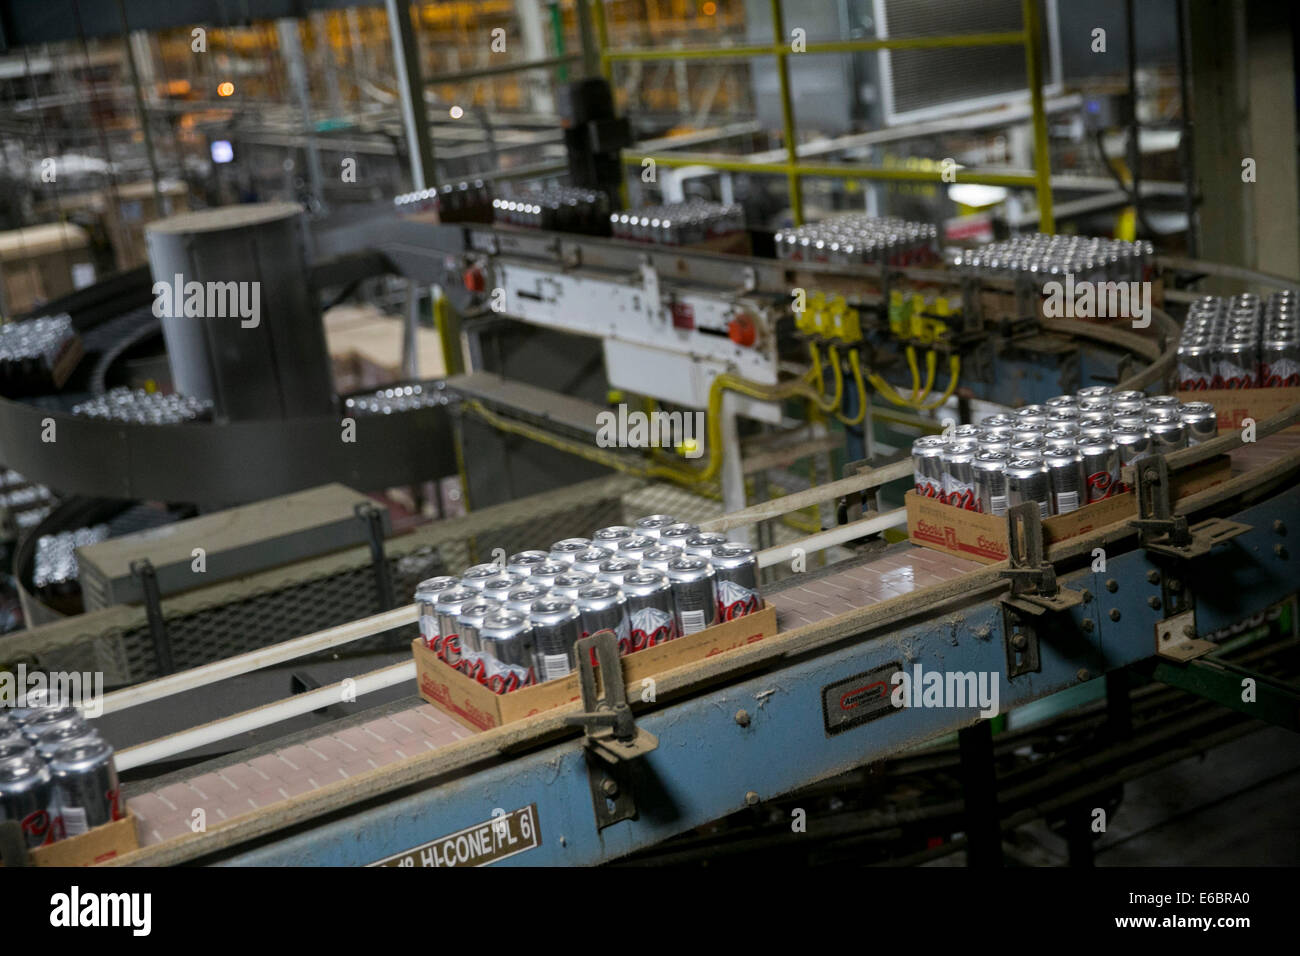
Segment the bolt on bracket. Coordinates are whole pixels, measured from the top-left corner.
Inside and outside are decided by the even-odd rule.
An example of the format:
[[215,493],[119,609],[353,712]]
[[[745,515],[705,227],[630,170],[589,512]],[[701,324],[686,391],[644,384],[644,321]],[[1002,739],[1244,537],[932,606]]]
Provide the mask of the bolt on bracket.
[[[636,770],[631,761],[658,748],[658,737],[636,725],[627,699],[617,641],[613,632],[606,629],[578,641],[575,646],[583,713],[564,718],[567,724],[584,727],[584,751],[598,830],[637,815],[633,783]],[[598,690],[597,667],[602,678]]]

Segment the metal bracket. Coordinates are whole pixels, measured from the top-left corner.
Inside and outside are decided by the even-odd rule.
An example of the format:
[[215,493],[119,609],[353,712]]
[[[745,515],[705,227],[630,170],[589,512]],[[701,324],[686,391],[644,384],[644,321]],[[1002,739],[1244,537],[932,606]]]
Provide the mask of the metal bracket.
[[381,610],[389,610],[396,606],[395,593],[386,557],[384,545],[383,518],[381,511],[369,502],[361,502],[354,507],[354,514],[368,524],[369,544]]
[[1054,567],[1044,560],[1043,535],[1039,506],[1033,502],[1025,502],[1008,508],[1007,515],[1009,567],[1000,573],[1011,582],[1011,595],[1008,600],[1017,605],[1027,605],[1046,611],[1065,611],[1084,602],[1081,592],[1058,586]]
[[639,269],[641,282],[646,298],[646,308],[652,320],[659,320],[663,318],[664,305],[662,300],[659,277],[651,259],[648,255],[643,257]]
[[1216,644],[1196,638],[1195,616],[1194,611],[1189,610],[1157,622],[1155,626],[1155,652],[1157,656],[1168,659],[1183,662],[1203,656],[1218,648]]
[[1062,612],[1083,603],[1083,593],[1059,586],[1053,565],[1044,560],[1043,535],[1039,506],[1033,502],[1025,502],[1008,508],[1007,519],[1009,567],[1001,575],[1011,581],[1011,594],[1002,600],[1004,646],[1008,680],[1040,670],[1039,629],[1045,615]]
[[175,670],[170,637],[161,609],[161,599],[155,570],[148,558],[131,561],[130,571],[140,582],[145,602],[146,614],[156,658],[160,672],[164,675],[172,674]]
[[[584,748],[598,831],[622,820],[637,818],[637,811],[629,762],[657,748],[659,738],[637,726],[627,701],[617,641],[613,632],[606,629],[578,641],[575,646],[583,713],[565,718],[565,723],[585,728]],[[602,695],[597,691],[596,667],[600,669]]]
[[1139,516],[1130,523],[1138,529],[1141,547],[1153,553],[1183,559],[1192,559],[1209,553],[1214,546],[1250,530],[1249,525],[1214,517],[1190,527],[1186,516],[1172,514],[1170,476],[1166,459],[1159,455],[1143,459],[1135,467]]

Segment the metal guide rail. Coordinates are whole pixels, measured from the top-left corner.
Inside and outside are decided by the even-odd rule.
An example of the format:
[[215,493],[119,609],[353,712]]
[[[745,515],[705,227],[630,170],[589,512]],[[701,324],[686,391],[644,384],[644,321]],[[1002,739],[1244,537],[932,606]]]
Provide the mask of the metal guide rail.
[[[127,798],[141,822],[141,848],[121,863],[466,865],[471,863],[590,864],[616,858],[769,798],[977,722],[989,701],[968,700],[965,707],[931,707],[917,694],[895,707],[890,681],[895,672],[985,675],[1001,712],[1142,660],[1179,661],[1203,652],[1188,643],[1296,591],[1296,574],[1286,532],[1300,526],[1300,435],[1276,431],[1300,413],[1295,409],[1262,427],[1262,441],[1232,449],[1233,478],[1178,502],[1171,515],[1146,513],[1046,548],[1040,585],[1025,562],[983,566],[904,543],[794,579],[766,594],[779,616],[776,636],[658,676],[655,702],[632,701],[636,728],[659,743],[636,757],[603,795],[623,810],[603,826],[587,751],[568,724],[582,709],[578,702],[491,730],[472,732],[416,698],[368,712],[324,735],[318,730],[153,781]],[[1149,547],[1150,522],[1187,516],[1192,532],[1229,517],[1235,526],[1204,552]],[[1098,547],[1105,550],[1105,567],[1094,571]]]

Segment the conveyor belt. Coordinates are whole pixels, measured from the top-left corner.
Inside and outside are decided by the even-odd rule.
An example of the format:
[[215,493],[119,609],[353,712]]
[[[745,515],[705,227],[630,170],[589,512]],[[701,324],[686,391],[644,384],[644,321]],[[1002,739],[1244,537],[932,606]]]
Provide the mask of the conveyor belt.
[[[195,809],[201,809],[211,825],[286,801],[351,776],[392,765],[420,752],[438,749],[474,734],[430,705],[412,700],[411,704],[319,736],[295,742],[248,759],[226,758],[195,767],[192,775],[128,797],[129,809],[138,817],[140,842],[146,846],[191,833]],[[767,599],[777,610],[779,631],[786,631],[954,579],[983,567],[977,562],[949,556],[904,542],[869,556],[787,582],[769,591]],[[1300,433],[1281,433],[1232,452],[1234,473],[1258,468],[1300,447]]]

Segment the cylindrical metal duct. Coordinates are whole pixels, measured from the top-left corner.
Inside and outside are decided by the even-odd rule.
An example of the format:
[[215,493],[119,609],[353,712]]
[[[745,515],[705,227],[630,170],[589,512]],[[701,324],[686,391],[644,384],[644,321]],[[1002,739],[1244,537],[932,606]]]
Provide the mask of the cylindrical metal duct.
[[217,417],[232,421],[331,414],[335,407],[330,361],[318,306],[307,277],[305,221],[300,206],[290,203],[266,203],[234,206],[174,216],[150,224],[146,231],[154,288],[154,311],[162,320],[174,387],[182,394],[213,401]]

